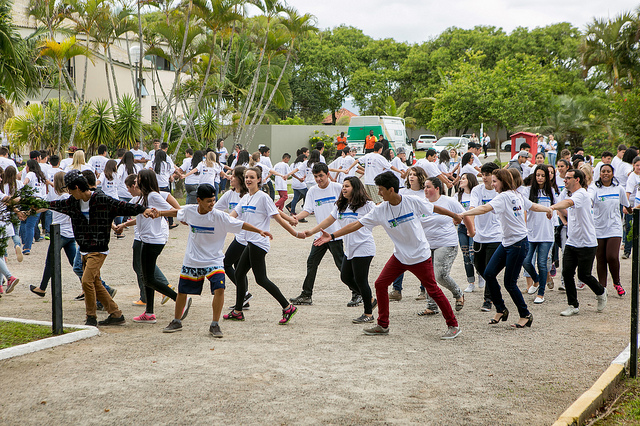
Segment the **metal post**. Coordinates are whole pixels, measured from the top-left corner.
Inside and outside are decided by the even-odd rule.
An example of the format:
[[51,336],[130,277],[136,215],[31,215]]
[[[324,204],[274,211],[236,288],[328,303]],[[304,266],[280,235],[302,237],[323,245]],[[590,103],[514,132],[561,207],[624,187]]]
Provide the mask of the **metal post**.
[[636,378],[637,374],[638,348],[638,313],[639,267],[639,253],[640,243],[639,239],[640,217],[640,209],[633,209],[633,236],[632,269],[631,313],[630,342],[630,369],[629,374],[631,378]]
[[63,332],[62,290],[61,267],[61,251],[60,228],[60,224],[52,224],[50,227],[50,243],[53,256],[51,265],[52,269],[51,281],[52,287],[52,328],[53,334],[59,335],[64,333]]

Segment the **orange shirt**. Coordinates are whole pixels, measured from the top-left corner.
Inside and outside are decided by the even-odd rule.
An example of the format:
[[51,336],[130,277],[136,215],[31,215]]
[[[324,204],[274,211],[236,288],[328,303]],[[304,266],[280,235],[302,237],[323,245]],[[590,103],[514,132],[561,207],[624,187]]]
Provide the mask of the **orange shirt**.
[[346,146],[347,138],[338,136],[336,139],[337,143],[336,148],[338,149],[336,150],[341,150],[345,148]]
[[376,136],[375,136],[370,135],[365,138],[365,149],[373,149],[375,144],[378,140]]

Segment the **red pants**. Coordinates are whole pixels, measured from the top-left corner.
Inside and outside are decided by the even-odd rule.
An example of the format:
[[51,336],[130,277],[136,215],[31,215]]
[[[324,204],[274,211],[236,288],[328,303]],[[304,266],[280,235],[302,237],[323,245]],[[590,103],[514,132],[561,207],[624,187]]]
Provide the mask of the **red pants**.
[[288,198],[288,194],[286,190],[279,190],[278,193],[280,198],[278,200],[275,204],[278,209],[282,210],[284,209],[284,205],[286,201]]
[[378,324],[386,329],[389,325],[389,303],[388,288],[395,279],[402,273],[408,270],[418,278],[428,294],[435,302],[441,311],[446,321],[447,326],[458,326],[458,323],[450,304],[448,300],[436,283],[431,257],[423,262],[412,265],[406,265],[401,263],[393,254],[386,264],[375,282],[375,287],[379,313]]

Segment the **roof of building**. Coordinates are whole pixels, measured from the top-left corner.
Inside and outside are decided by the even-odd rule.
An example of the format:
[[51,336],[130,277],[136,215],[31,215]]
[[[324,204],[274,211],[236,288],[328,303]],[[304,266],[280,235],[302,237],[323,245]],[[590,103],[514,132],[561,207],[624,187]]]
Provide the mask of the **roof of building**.
[[[336,121],[340,119],[340,118],[344,116],[353,117],[358,115],[354,113],[345,108],[341,108],[340,110],[336,112]],[[330,114],[326,116],[322,122],[322,124],[332,124],[332,114]]]

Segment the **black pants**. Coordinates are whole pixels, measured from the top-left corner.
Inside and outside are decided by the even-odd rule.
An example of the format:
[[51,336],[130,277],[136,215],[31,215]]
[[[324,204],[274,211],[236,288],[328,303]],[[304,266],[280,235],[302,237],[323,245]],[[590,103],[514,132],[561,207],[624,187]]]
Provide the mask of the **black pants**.
[[[313,245],[307,259],[307,272],[303,284],[302,295],[306,297],[312,297],[313,289],[319,264],[328,250],[330,251],[333,257],[336,267],[341,271],[344,255],[342,239],[336,241],[331,241],[320,246]],[[359,294],[356,286],[356,292],[353,294]]]
[[160,254],[163,250],[165,244],[150,244],[142,242],[141,259],[142,273],[145,284],[146,304],[146,313],[150,314],[154,314],[154,300],[155,290],[175,301],[178,294],[166,284],[157,280],[155,274],[157,259]]
[[246,289],[246,277],[250,269],[253,270],[254,277],[257,283],[271,294],[281,305],[283,309],[288,307],[289,303],[275,284],[269,280],[266,274],[266,266],[265,259],[267,252],[259,247],[252,243],[248,243],[243,252],[240,258],[235,272],[236,284],[236,299],[235,310],[239,312],[242,311]]
[[[223,262],[225,273],[233,283],[237,286],[236,275],[236,271],[238,263],[242,254],[246,247],[246,246],[240,243],[235,239],[234,239],[227,249],[225,253],[224,262]],[[245,293],[248,288],[248,283],[245,275],[245,279],[243,285],[245,289]]]
[[373,258],[373,256],[361,257],[355,257],[349,260],[344,256],[341,269],[341,279],[352,291],[362,295],[364,306],[364,314],[372,314],[372,294],[368,279],[370,265]]
[[[501,243],[499,242],[483,243],[473,242],[474,258],[474,265],[478,274],[484,278],[484,272],[486,267],[494,253]],[[485,301],[491,302],[491,296],[489,286],[485,284],[484,293],[484,297]]]
[[577,267],[577,272],[578,278],[588,286],[597,295],[602,295],[606,290],[601,286],[599,282],[591,273],[597,250],[597,247],[587,247],[579,248],[569,245],[565,245],[563,256],[562,276],[565,284],[567,300],[568,304],[576,308],[580,307],[577,297],[577,292],[574,277]]

